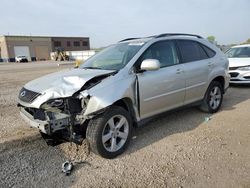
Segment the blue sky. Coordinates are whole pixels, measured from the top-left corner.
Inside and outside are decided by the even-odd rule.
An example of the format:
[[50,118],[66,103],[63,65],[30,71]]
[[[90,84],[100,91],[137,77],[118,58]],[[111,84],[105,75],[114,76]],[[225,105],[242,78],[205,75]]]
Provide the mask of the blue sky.
[[152,35],[169,32],[182,32],[199,34],[205,37],[209,35],[214,35],[219,43],[225,44],[242,42],[250,38],[250,0],[91,0],[87,1],[83,0],[0,0],[1,11],[0,24],[0,35],[31,35],[74,36],[90,36],[91,47],[98,47],[107,45],[128,37],[136,37]]

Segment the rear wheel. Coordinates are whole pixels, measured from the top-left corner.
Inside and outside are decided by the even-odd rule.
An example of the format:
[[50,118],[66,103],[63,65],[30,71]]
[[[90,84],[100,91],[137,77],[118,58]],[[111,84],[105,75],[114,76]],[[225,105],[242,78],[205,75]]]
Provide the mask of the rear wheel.
[[220,108],[223,100],[223,89],[221,84],[217,81],[212,81],[208,88],[203,100],[202,105],[200,107],[201,110],[206,112],[213,113],[217,112]]
[[108,110],[104,113],[92,119],[89,123],[86,134],[87,140],[89,141],[91,150],[95,153],[100,155],[105,158],[114,158],[118,155],[124,152],[129,143],[131,137],[132,127],[132,123],[130,115],[126,110],[118,106],[113,106]]

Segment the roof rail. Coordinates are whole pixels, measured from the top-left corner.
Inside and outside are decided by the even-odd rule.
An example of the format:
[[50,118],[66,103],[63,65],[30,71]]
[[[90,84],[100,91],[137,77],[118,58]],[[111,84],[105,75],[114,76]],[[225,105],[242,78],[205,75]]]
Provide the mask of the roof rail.
[[163,33],[165,34],[161,34],[154,37],[157,38],[172,36],[190,36],[200,38],[204,38],[198,35],[192,34],[178,33]]
[[137,39],[141,39],[139,38],[128,38],[124,39],[118,42],[124,42],[125,41]]
[[[161,34],[153,36],[145,37],[146,38],[152,38],[150,37],[155,38],[167,37],[174,36],[190,36],[200,38],[204,38],[198,35],[193,34],[179,33],[164,33],[162,34]],[[124,39],[118,42],[122,42],[130,40],[141,39],[139,38],[128,38]]]

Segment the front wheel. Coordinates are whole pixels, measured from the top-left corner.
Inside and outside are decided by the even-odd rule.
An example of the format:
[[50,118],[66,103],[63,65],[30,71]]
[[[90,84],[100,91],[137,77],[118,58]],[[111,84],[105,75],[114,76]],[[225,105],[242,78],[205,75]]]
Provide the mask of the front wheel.
[[206,93],[204,97],[202,105],[200,107],[201,110],[206,112],[213,113],[217,112],[220,108],[223,100],[223,90],[222,86],[219,82],[215,81],[212,81],[208,88]]
[[89,123],[86,134],[87,139],[90,145],[91,150],[95,153],[100,155],[105,158],[114,158],[124,152],[128,145],[131,137],[132,127],[132,123],[130,115],[126,110],[121,107],[117,106],[111,106],[107,111],[100,115],[92,119]]

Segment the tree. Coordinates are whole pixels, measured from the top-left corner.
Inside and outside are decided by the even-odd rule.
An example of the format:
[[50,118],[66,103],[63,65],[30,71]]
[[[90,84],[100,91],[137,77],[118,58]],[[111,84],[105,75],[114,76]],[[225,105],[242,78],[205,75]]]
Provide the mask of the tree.
[[213,36],[209,36],[208,35],[207,40],[213,43],[215,42],[215,37]]
[[250,44],[250,38],[244,42],[240,43],[243,44]]

